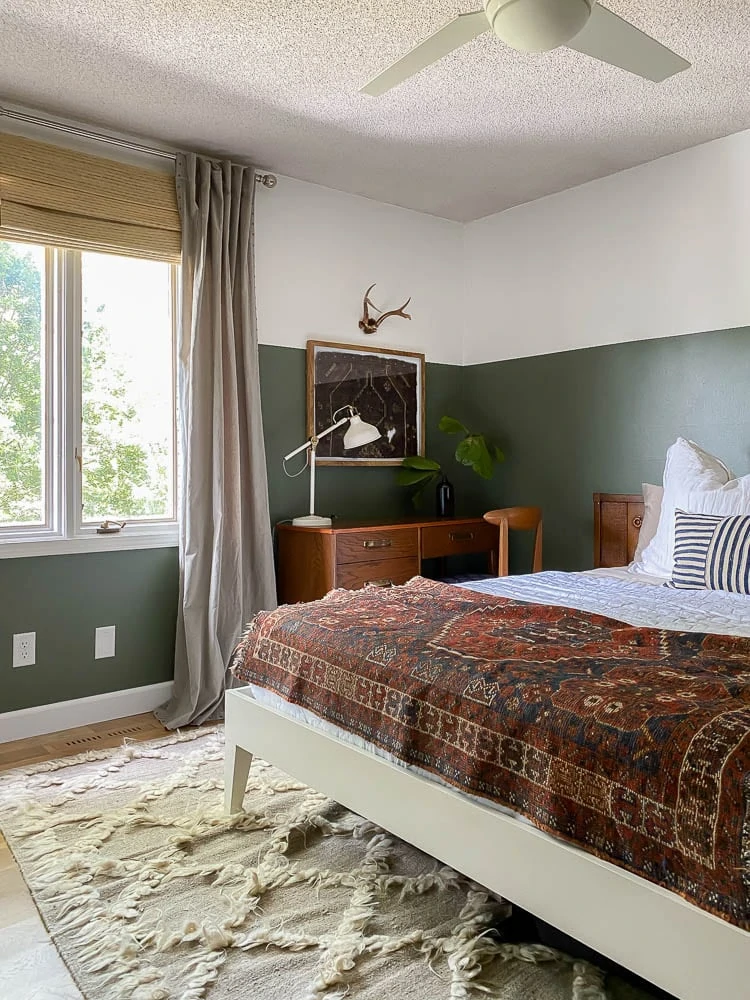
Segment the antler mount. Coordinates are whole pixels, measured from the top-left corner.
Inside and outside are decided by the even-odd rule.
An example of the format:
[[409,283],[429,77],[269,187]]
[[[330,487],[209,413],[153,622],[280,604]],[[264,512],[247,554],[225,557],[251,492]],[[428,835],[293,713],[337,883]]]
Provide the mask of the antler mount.
[[[367,290],[364,297],[363,306],[363,316],[358,325],[361,330],[366,334],[372,334],[376,333],[381,323],[386,319],[392,316],[399,316],[410,321],[412,316],[404,311],[411,300],[411,297],[399,308],[385,312],[381,312],[372,302],[369,298],[370,293],[375,286],[373,283]],[[370,315],[369,309],[372,309],[381,314],[376,318]]]

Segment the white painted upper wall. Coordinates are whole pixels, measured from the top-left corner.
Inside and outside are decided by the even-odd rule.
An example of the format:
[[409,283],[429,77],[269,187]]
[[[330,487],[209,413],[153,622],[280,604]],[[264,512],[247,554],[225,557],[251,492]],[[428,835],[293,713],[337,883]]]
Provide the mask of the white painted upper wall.
[[[280,176],[276,189],[259,188],[256,198],[255,233],[256,289],[258,329],[260,343],[300,348],[313,339],[423,352],[429,362],[462,364],[462,225],[294,179]],[[410,322],[397,317],[387,320],[376,335],[364,335],[358,328],[364,292],[371,283],[377,282],[371,298],[383,310],[399,307],[411,295]]]
[[678,335],[750,325],[750,131],[744,131],[468,224],[464,230],[465,304],[463,363],[472,364],[605,344]]

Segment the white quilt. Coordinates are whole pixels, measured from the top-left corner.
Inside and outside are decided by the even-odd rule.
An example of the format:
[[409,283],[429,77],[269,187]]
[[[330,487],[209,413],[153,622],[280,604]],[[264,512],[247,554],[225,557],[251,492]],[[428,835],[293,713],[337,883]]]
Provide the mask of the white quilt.
[[547,605],[562,606],[604,615],[637,626],[750,637],[750,597],[718,591],[702,590],[691,591],[670,589],[655,577],[639,577],[622,568],[581,573],[553,572],[479,580],[458,585],[467,589]]

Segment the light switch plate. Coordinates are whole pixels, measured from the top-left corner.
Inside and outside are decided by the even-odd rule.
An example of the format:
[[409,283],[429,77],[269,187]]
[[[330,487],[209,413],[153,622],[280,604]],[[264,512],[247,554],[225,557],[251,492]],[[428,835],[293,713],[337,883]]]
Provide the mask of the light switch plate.
[[97,627],[95,631],[95,659],[111,657],[115,657],[115,641],[116,625]]
[[13,634],[13,657],[12,664],[13,668],[28,666],[35,664],[35,632]]

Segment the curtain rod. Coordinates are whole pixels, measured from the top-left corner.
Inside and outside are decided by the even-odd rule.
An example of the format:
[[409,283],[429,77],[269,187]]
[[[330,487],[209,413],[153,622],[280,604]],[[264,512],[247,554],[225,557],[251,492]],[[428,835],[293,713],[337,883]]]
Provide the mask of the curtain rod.
[[[176,160],[176,153],[133,142],[103,133],[96,132],[81,128],[11,110],[0,106],[0,117],[7,117],[18,121],[109,144],[141,153],[172,160]],[[255,180],[268,188],[276,187],[277,179],[275,175],[268,173],[255,173]]]

